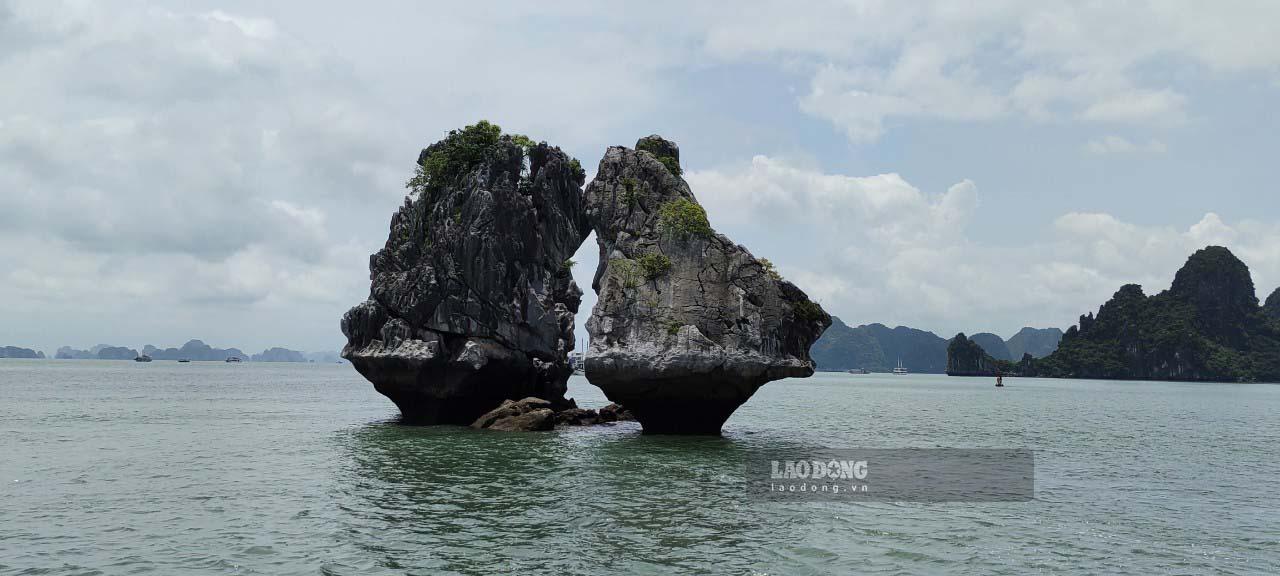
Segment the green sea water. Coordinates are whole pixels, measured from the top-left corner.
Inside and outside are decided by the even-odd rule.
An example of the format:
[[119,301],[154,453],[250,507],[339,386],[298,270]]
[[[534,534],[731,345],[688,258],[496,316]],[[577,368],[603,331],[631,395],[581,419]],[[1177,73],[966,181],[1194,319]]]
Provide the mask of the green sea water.
[[[998,391],[989,380],[945,377],[829,374],[768,384],[730,419],[721,438],[642,436],[636,423],[522,434],[398,425],[394,407],[347,365],[0,360],[0,574],[1027,574],[1280,574],[1280,386],[1011,379]],[[743,494],[744,462],[766,450],[824,448],[1027,448],[1035,451],[1035,501],[1009,503],[775,502],[749,498]],[[586,408],[607,403],[598,390],[576,375],[569,391]]]

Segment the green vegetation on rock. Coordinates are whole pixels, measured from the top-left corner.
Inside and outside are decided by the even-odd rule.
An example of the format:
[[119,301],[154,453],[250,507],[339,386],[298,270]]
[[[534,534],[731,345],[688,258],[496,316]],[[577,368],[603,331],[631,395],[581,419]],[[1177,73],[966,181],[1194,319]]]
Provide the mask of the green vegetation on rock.
[[673,175],[678,177],[682,175],[682,169],[677,158],[668,154],[653,141],[642,139],[637,145],[637,150],[642,150],[653,154],[667,169]]
[[609,270],[611,275],[615,277],[623,288],[636,288],[643,282],[644,274],[640,265],[634,260],[622,258],[609,260]]
[[407,187],[418,193],[427,192],[450,184],[482,162],[498,143],[502,135],[501,127],[484,120],[459,130],[451,130],[446,138],[425,149],[419,158],[418,166],[415,175],[407,182]]
[[[531,149],[539,145],[526,135],[518,134],[504,135],[500,126],[481,119],[476,124],[452,131],[442,140],[433,144],[423,151],[419,157],[414,176],[406,183],[406,187],[419,194],[430,192],[452,184],[486,160],[498,147],[499,143],[505,140],[519,147],[527,159]],[[570,158],[569,167],[575,179],[585,178],[585,172],[576,158]],[[523,179],[519,184],[523,188],[531,184]]]
[[580,181],[585,178],[585,171],[577,158],[570,158],[569,167],[573,178]]
[[644,272],[645,277],[650,280],[655,279],[667,273],[672,265],[671,260],[666,256],[658,252],[648,252],[641,256],[638,261]]
[[713,232],[706,215],[705,209],[692,200],[685,198],[677,198],[662,205],[659,210],[659,225],[664,231],[678,236],[682,238],[695,237],[710,237]]
[[828,316],[819,305],[809,300],[802,300],[794,304],[794,309],[796,317],[806,322],[810,322],[822,319]]
[[775,265],[769,260],[764,258],[757,259],[758,260],[766,274],[771,278],[778,281],[783,280],[780,274],[776,269]]
[[641,192],[641,185],[635,178],[627,177],[622,180],[624,189],[623,196],[623,200],[629,208],[637,205]]

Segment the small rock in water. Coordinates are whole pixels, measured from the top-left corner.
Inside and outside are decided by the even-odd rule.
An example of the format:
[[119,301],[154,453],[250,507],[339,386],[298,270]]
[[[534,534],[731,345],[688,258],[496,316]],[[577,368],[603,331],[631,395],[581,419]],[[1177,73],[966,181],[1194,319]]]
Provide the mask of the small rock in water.
[[599,414],[600,422],[631,421],[635,420],[634,415],[622,406],[616,403],[612,403],[600,409]]
[[556,425],[583,426],[597,424],[600,420],[598,413],[594,410],[578,408],[571,408],[556,412],[555,417]]
[[534,397],[528,397],[517,401],[505,400],[496,408],[481,416],[471,424],[471,428],[484,429],[491,429],[507,431],[526,431],[549,430],[553,428],[555,423],[554,413],[551,409],[552,405],[549,401]]

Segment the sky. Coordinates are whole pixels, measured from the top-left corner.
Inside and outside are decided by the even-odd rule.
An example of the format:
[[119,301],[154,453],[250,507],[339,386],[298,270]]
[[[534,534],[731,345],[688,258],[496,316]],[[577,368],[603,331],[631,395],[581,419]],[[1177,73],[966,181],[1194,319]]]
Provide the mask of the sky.
[[[176,346],[191,338],[255,352],[272,345],[312,351],[341,349],[340,316],[368,295],[368,256],[382,246],[419,150],[453,129],[484,119],[566,149],[592,174],[605,149],[655,132],[680,143],[685,176],[717,231],[776,263],[779,271],[844,322],[914,326],[944,335],[990,331],[1007,337],[1023,326],[1066,328],[1128,282],[1163,291],[1190,252],[1209,244],[1226,245],[1251,268],[1260,298],[1280,286],[1280,113],[1280,2],[811,2],[546,2],[532,3],[322,2],[81,2],[0,0],[0,343],[52,351],[62,345]],[[575,256],[577,280],[587,293],[577,324],[589,315],[596,246],[591,238]]]

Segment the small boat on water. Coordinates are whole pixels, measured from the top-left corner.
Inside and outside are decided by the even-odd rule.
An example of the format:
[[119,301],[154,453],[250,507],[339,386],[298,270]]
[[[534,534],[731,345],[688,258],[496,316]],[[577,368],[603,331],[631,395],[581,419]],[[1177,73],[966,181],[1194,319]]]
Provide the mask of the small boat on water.
[[184,358],[180,359],[178,359],[177,362],[182,363],[187,363],[192,362],[188,359]]
[[134,362],[152,362],[152,358],[150,356],[143,354],[135,357]]
[[853,374],[857,374],[861,375],[870,374],[870,372],[863,368],[856,368],[847,370],[848,373]]
[[235,356],[228,356],[230,357],[226,358],[225,362],[230,363],[237,363],[242,362],[242,358]]
[[898,359],[897,366],[894,368],[892,373],[895,375],[904,375],[908,374],[908,371],[902,364],[900,357]]

